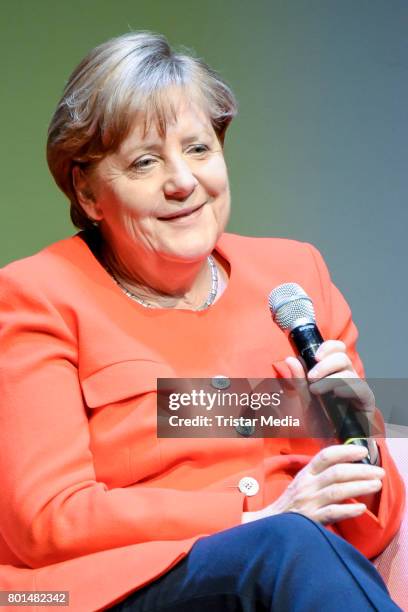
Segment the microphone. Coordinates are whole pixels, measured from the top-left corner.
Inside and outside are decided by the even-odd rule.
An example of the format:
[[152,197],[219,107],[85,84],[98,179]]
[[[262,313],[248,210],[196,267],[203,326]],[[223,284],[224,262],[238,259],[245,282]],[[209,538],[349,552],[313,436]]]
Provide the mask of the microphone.
[[[311,370],[317,362],[315,356],[318,349],[323,342],[323,338],[315,322],[315,315],[312,300],[305,292],[301,286],[296,283],[285,283],[272,290],[269,296],[269,305],[273,319],[284,332],[289,331],[289,339],[294,349],[303,363],[306,370]],[[367,439],[367,419],[364,427],[357,417],[356,410],[347,399],[338,397],[330,391],[320,395],[319,399],[335,428],[336,436],[342,443],[363,446],[368,449],[368,455],[360,461],[366,464],[371,464],[370,451],[370,445]]]

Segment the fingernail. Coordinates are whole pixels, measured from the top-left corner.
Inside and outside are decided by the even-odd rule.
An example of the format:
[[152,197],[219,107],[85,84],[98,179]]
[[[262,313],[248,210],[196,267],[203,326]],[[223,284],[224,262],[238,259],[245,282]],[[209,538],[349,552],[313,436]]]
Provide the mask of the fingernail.
[[321,347],[319,347],[316,352],[315,354],[315,358],[320,359],[321,356],[323,352]]
[[346,446],[350,446],[353,448],[358,450],[358,454],[360,454],[363,456],[369,455],[368,454],[368,450],[365,446],[351,444]]
[[309,378],[317,378],[319,375],[319,369],[317,367],[313,367],[309,372],[308,374]]

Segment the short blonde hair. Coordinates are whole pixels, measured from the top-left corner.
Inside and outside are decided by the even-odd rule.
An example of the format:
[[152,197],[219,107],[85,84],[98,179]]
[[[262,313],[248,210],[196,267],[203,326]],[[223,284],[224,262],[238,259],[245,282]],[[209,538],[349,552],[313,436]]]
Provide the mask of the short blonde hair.
[[72,168],[76,163],[85,167],[100,160],[108,153],[116,150],[127,134],[137,113],[143,113],[146,131],[153,120],[160,133],[164,134],[170,116],[174,117],[175,111],[166,93],[169,87],[180,87],[207,112],[219,140],[223,142],[227,127],[237,112],[237,103],[232,91],[223,79],[202,60],[191,55],[174,53],[163,35],[140,30],[114,38],[94,48],[80,63],[70,77],[49,126],[47,145],[47,159],[50,170],[57,184],[71,201],[71,220],[80,229],[88,229],[92,224],[77,199],[72,177]]

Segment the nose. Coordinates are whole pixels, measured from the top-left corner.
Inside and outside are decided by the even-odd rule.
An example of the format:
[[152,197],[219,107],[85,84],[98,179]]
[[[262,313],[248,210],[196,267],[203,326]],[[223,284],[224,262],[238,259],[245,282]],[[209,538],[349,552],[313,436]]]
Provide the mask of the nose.
[[184,200],[190,196],[190,195],[195,189],[198,184],[198,180],[193,173],[189,165],[185,160],[181,158],[172,162],[171,167],[168,171],[168,175],[164,184],[164,192],[167,197],[175,199]]

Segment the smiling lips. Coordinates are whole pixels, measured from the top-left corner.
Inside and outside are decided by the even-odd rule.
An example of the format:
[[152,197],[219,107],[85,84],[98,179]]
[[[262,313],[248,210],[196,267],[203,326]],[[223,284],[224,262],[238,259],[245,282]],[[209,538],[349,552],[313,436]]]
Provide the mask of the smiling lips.
[[171,214],[159,217],[158,218],[159,220],[168,221],[174,220],[190,216],[201,209],[205,204],[205,203],[202,204],[198,206],[184,209],[183,209]]

